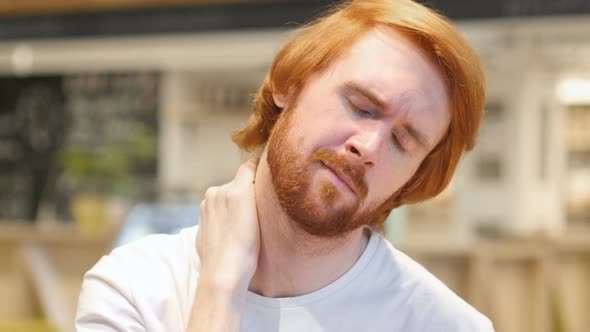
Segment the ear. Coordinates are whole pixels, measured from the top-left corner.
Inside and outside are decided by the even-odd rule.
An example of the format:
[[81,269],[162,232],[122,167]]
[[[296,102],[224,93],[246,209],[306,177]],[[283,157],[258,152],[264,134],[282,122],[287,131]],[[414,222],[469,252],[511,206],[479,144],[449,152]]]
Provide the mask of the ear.
[[286,95],[281,94],[273,93],[273,100],[276,106],[282,109],[284,109],[287,104],[288,99]]

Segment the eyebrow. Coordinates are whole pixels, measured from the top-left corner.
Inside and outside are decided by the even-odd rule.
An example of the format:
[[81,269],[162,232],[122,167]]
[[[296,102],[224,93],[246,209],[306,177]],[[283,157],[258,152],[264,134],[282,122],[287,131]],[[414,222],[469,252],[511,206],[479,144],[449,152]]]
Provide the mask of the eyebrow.
[[[379,97],[371,91],[365,88],[354,82],[346,82],[345,85],[346,89],[361,95],[367,99],[372,103],[379,108],[383,110],[387,107],[386,103]],[[404,127],[408,132],[422,147],[428,151],[430,151],[431,148],[425,135],[424,135],[413,126],[407,123]]]
[[385,109],[386,107],[386,103],[379,97],[371,91],[365,88],[354,82],[346,82],[345,85],[346,89],[354,92],[361,95],[367,99],[376,106],[380,108],[381,109]]

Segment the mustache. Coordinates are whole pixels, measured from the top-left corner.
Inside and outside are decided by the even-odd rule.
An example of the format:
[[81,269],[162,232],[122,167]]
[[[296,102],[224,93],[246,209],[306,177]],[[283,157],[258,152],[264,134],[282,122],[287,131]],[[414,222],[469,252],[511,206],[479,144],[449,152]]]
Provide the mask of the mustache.
[[311,161],[321,161],[327,166],[349,178],[352,182],[360,197],[362,198],[366,197],[368,190],[368,186],[365,180],[365,167],[359,162],[336,153],[336,152],[326,149],[320,149],[312,154]]

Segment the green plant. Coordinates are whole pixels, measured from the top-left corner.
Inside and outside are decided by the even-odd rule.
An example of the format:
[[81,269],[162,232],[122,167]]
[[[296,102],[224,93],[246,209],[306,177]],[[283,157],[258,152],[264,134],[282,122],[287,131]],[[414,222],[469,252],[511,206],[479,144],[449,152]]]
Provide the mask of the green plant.
[[127,196],[136,196],[141,189],[135,180],[134,171],[139,168],[146,167],[156,159],[157,150],[155,134],[152,130],[144,126],[134,131],[127,141],[117,144],[105,144],[92,149],[83,147],[70,147],[61,151],[58,155],[60,164],[64,172],[67,181],[74,186],[81,187],[97,192],[108,194],[117,194]]

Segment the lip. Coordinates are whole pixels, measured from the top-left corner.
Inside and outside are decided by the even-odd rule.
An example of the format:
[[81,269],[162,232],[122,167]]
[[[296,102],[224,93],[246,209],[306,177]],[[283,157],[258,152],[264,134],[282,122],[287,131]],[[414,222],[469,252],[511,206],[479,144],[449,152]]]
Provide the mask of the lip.
[[321,164],[331,171],[336,177],[348,187],[350,191],[356,194],[356,190],[355,190],[353,185],[351,179],[344,174],[330,167],[323,162],[321,162]]

